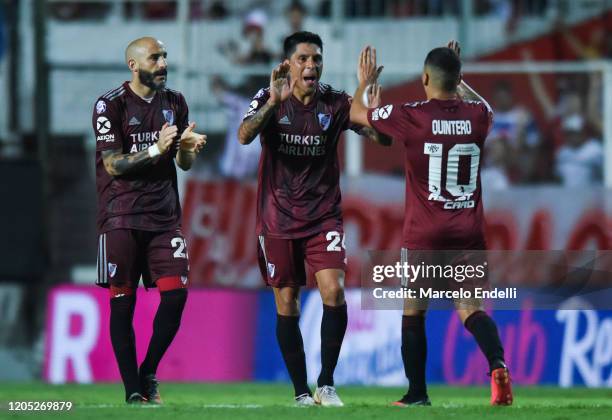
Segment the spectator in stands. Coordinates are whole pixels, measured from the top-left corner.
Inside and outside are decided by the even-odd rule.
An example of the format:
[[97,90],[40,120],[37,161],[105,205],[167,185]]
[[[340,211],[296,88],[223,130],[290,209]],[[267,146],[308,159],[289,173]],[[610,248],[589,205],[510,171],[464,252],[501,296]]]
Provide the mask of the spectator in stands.
[[247,52],[241,52],[239,44],[234,40],[230,40],[224,43],[219,46],[220,51],[234,63],[243,65],[262,64],[270,65],[275,56],[266,48],[264,40],[264,29],[267,23],[267,15],[262,9],[255,9],[248,13],[245,17],[243,24],[243,43],[247,44]]
[[502,137],[491,137],[490,135],[485,143],[485,159],[481,171],[481,180],[484,190],[500,190],[508,188],[511,184],[507,174],[508,172],[507,150],[508,146]]
[[[582,131],[591,137],[601,138],[603,130],[603,103],[601,74],[595,72],[587,75],[570,75],[561,79],[562,83],[557,84],[557,99],[556,103],[545,86],[541,76],[536,73],[528,73],[529,81],[538,102],[549,120],[548,129],[548,136],[551,140],[552,154],[556,157],[560,145],[567,144],[565,139],[566,131],[562,128],[565,121],[571,121],[571,116],[580,115],[585,126]],[[533,60],[530,50],[523,50],[521,54],[525,60]]]
[[[294,33],[304,30],[304,20],[307,15],[307,10],[300,0],[292,0],[285,10],[285,15],[287,28],[282,36],[279,37],[278,41],[278,45],[282,46],[285,38]],[[283,51],[278,51],[277,56],[278,62],[283,61],[284,57]]]
[[223,80],[221,77],[217,76],[211,78],[211,88],[213,93],[224,110],[226,115],[227,126],[224,146],[221,158],[219,164],[219,172],[225,177],[240,179],[252,178],[256,175],[261,149],[261,145],[258,138],[257,138],[247,146],[241,145],[237,138],[238,128],[241,124],[244,113],[249,107],[250,98],[233,91]]
[[99,3],[83,2],[56,2],[48,5],[49,15],[56,19],[65,21],[76,20],[101,20],[105,18],[113,5],[103,2]]
[[304,20],[307,15],[307,11],[305,7],[300,0],[293,0],[289,5],[285,11],[285,15],[289,24],[289,31],[288,35],[298,32],[303,30],[303,24]]
[[229,14],[229,12],[224,4],[222,0],[213,1],[208,10],[208,15],[210,19],[215,20],[221,20],[226,18]]
[[565,117],[562,122],[565,143],[557,150],[555,165],[556,172],[564,186],[571,187],[588,186],[601,185],[602,180],[603,158],[603,148],[600,141],[594,138],[589,138],[586,132],[585,119],[581,114],[577,113]]
[[493,138],[503,142],[505,146],[504,161],[504,167],[508,170],[507,176],[513,183],[531,182],[537,162],[537,152],[540,142],[540,134],[533,119],[525,108],[515,103],[511,85],[501,80],[496,84],[492,98],[495,117],[489,138]]

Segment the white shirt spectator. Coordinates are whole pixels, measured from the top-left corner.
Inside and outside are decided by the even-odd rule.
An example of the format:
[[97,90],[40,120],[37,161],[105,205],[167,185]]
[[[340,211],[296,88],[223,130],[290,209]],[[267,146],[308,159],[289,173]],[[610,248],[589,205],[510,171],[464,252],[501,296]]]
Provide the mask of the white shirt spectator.
[[602,177],[603,153],[603,148],[600,141],[594,139],[589,139],[581,145],[577,147],[572,147],[565,145],[559,148],[556,158],[556,172],[560,177],[564,186],[572,187],[585,186],[591,186],[601,184]]
[[481,169],[481,181],[483,190],[487,191],[492,190],[503,190],[509,188],[510,184],[509,180],[504,170],[498,167],[486,167]]
[[220,100],[225,109],[227,121],[227,131],[225,141],[225,147],[221,158],[220,167],[222,175],[229,177],[240,179],[251,177],[255,175],[257,171],[259,159],[261,152],[261,146],[258,135],[249,145],[241,145],[238,140],[237,133],[245,111],[249,108],[250,99],[225,90],[221,96]]

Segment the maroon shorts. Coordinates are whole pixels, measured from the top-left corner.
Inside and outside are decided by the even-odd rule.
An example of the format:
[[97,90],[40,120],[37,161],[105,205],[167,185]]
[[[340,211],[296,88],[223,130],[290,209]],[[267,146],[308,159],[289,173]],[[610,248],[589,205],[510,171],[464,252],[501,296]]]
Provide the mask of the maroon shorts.
[[258,245],[258,260],[261,273],[267,284],[273,287],[298,287],[306,284],[306,264],[313,274],[324,269],[335,269],[346,270],[346,254],[344,242],[344,231],[338,230],[336,231],[322,232],[309,237],[296,239],[281,239],[266,237],[260,234]]
[[126,229],[117,229],[99,235],[97,266],[98,270],[98,277],[96,284],[103,287],[137,287],[142,276],[144,287],[154,287],[156,281],[160,278],[174,276],[181,276],[182,283],[187,285],[189,267],[186,243],[182,233],[179,229],[162,232],[154,232]]

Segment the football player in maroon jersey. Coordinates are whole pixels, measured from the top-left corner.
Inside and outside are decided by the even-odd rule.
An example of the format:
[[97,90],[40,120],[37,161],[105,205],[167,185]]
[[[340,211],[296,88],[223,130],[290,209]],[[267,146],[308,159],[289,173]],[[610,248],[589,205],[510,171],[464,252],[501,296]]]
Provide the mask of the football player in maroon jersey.
[[[481,197],[480,162],[484,143],[492,123],[493,113],[488,103],[462,80],[459,44],[452,40],[447,46],[431,50],[425,60],[422,81],[427,97],[425,101],[382,105],[371,111],[361,101],[362,94],[367,88],[367,80],[381,71],[376,62],[376,51],[368,46],[361,53],[358,67],[359,85],[351,109],[351,120],[387,135],[402,143],[406,151],[405,169],[406,173],[405,213],[402,254],[409,257],[421,251],[472,250],[485,250],[484,219]],[[458,313],[466,329],[473,334],[480,348],[488,360],[491,377],[491,405],[510,405],[513,399],[509,373],[504,360],[504,352],[495,322],[483,311],[481,301],[455,302]],[[402,327],[402,356],[409,383],[408,393],[395,405],[430,405],[425,380],[426,351],[425,320],[426,305],[415,300],[406,299]]]
[[[343,406],[334,386],[333,374],[338,358],[347,324],[347,310],[343,289],[346,260],[339,180],[338,143],[342,132],[351,129],[379,143],[390,144],[390,139],[378,135],[375,130],[354,125],[349,121],[350,96],[319,81],[323,68],[322,41],[318,35],[308,32],[297,32],[284,39],[285,60],[272,71],[269,87],[263,88],[255,95],[239,129],[238,136],[241,144],[248,144],[259,134],[262,147],[258,177],[257,224],[259,263],[263,278],[274,290],[277,313],[276,334],[283,357],[294,386],[296,403],[302,405]],[[299,327],[299,290],[306,282],[306,265],[314,274],[323,300],[323,317],[321,327],[321,355],[322,369],[317,381],[317,388],[313,398],[307,383],[305,358],[301,333]]]
[[[158,364],[177,333],[187,296],[188,276],[188,259],[185,241],[181,229],[181,211],[177,187],[175,163],[183,170],[188,170],[206,141],[206,136],[195,132],[195,124],[188,121],[188,107],[182,94],[166,87],[167,73],[167,53],[162,41],[146,37],[132,41],[126,49],[125,58],[132,75],[131,79],[98,98],[94,106],[92,122],[96,139],[96,178],[98,201],[97,227],[98,231],[98,285],[109,288],[111,313],[110,326],[111,340],[125,389],[127,403],[161,403],[156,376]],[[136,292],[141,276],[146,287],[158,287],[161,299],[153,325],[153,332],[145,359],[138,368],[132,320],[136,301]]]

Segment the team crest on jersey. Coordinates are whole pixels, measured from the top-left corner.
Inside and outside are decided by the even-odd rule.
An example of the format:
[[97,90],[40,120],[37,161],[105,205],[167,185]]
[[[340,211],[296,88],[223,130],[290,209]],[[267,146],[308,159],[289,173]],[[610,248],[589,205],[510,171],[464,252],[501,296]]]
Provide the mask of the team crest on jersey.
[[108,266],[108,273],[111,278],[112,278],[115,276],[117,269],[117,264],[111,263],[109,261]]
[[170,125],[172,125],[174,122],[174,113],[172,109],[164,109],[162,111],[165,121]]
[[96,103],[96,112],[99,114],[104,113],[106,109],[106,105],[104,101],[100,100]]
[[331,114],[327,114],[319,113],[318,116],[319,123],[324,132],[328,129],[331,122]]
[[273,278],[275,273],[275,265],[271,263],[268,262],[267,265],[268,275],[269,273],[270,278]]

